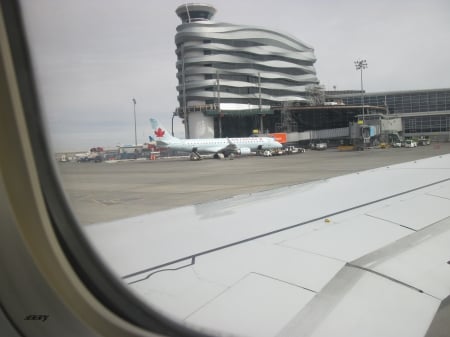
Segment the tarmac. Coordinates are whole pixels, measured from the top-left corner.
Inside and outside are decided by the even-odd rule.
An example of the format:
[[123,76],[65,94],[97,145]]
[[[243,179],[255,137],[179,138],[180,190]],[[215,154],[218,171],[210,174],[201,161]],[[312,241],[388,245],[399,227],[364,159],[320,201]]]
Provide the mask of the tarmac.
[[191,161],[187,158],[127,161],[108,163],[78,163],[74,162],[58,163],[61,181],[69,202],[80,224],[84,225],[115,220],[187,205],[197,204],[220,199],[319,180],[356,172],[450,153],[450,143],[432,143],[432,145],[412,148],[367,149],[363,151],[340,151],[333,149],[321,151],[308,151],[302,153],[272,157],[251,156],[225,160],[207,159],[199,161]]

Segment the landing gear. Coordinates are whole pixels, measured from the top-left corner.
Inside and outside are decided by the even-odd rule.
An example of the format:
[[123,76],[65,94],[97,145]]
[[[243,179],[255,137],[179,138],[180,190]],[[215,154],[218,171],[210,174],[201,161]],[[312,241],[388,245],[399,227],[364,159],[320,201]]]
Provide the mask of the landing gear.
[[225,154],[221,152],[217,152],[219,153],[215,153],[213,157],[215,159],[228,159],[233,160],[235,158],[236,154],[232,152],[228,154]]
[[224,159],[225,157],[225,155],[224,154],[219,152],[220,153],[215,153],[213,157],[215,159]]

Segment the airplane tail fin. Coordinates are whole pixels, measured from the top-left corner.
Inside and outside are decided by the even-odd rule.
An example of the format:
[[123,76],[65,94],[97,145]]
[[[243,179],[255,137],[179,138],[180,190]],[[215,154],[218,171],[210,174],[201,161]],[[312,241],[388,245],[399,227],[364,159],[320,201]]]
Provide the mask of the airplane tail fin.
[[168,145],[173,143],[177,143],[181,140],[171,135],[171,133],[160,124],[159,121],[153,118],[150,118],[150,122],[152,130],[153,133],[152,133],[151,137],[157,141]]

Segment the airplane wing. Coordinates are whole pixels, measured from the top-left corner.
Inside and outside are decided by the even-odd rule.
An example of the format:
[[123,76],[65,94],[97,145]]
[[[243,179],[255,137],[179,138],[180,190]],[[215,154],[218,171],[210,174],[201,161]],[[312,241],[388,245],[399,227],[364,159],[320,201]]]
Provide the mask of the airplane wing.
[[236,153],[238,149],[239,149],[237,145],[233,143],[230,139],[227,138],[227,140],[229,144],[217,152],[221,152],[227,155],[231,153]]
[[223,153],[227,152],[228,153],[238,148],[235,145],[233,146],[228,145],[224,147],[209,147],[202,150],[202,152],[212,153],[225,152]]
[[236,153],[239,149],[237,145],[233,144],[230,140],[227,141],[230,143],[225,146],[212,146],[208,145],[207,147],[198,146],[198,152],[203,153],[207,153],[211,154],[222,153],[226,156],[227,156],[231,153]]
[[319,181],[197,205],[193,205],[117,221],[87,226],[86,233],[100,254],[118,276],[152,305],[187,324],[243,336],[432,336],[445,335],[444,328],[450,309],[450,155],[446,155],[347,175]]
[[212,147],[214,146],[209,146],[206,148],[201,149],[201,152],[208,153],[222,153],[226,155],[237,152],[238,148],[238,146],[233,143],[232,143],[230,139],[227,139],[228,143],[226,146],[220,146]]

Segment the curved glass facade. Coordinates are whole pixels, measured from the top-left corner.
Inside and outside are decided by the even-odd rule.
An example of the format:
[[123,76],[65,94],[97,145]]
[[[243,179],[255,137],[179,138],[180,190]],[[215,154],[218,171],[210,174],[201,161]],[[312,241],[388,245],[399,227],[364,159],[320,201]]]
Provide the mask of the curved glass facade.
[[[294,37],[264,28],[214,22],[210,20],[215,12],[214,7],[202,4],[186,4],[178,7],[176,11],[183,23],[177,27],[176,42],[178,90],[179,111],[182,116],[187,111],[185,122],[191,117],[188,107],[214,104],[220,107],[224,103],[233,103],[237,104],[267,106],[286,101],[306,101],[305,86],[319,83],[314,66],[316,60],[313,48]],[[193,118],[211,125],[204,113]],[[195,136],[195,129],[190,124],[187,128],[187,136]],[[217,115],[227,113],[221,108],[217,108]]]

